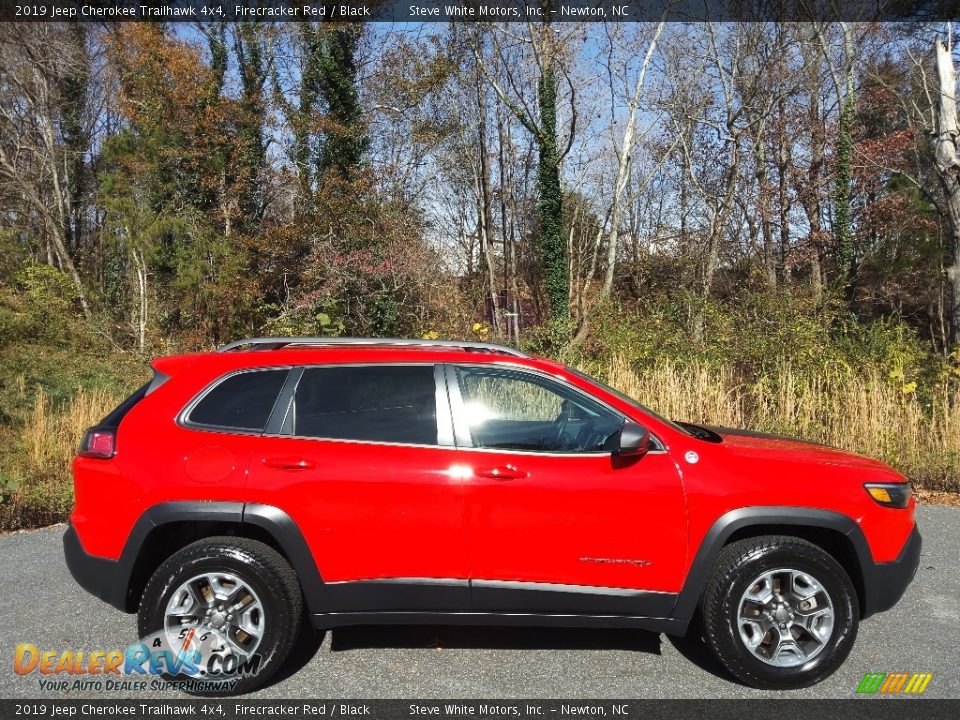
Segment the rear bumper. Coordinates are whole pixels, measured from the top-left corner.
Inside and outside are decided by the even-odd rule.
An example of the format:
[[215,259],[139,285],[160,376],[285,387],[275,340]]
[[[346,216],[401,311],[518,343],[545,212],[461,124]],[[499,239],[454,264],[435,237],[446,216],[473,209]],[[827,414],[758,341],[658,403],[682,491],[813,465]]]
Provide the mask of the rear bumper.
[[890,609],[898,602],[913,579],[919,566],[922,544],[922,539],[918,528],[916,524],[896,560],[885,563],[874,563],[870,569],[864,568],[865,600],[863,612],[864,617]]
[[87,591],[118,609],[126,611],[126,597],[127,583],[121,571],[119,562],[94,556],[86,553],[73,526],[69,525],[63,537],[64,554],[67,566],[74,580]]

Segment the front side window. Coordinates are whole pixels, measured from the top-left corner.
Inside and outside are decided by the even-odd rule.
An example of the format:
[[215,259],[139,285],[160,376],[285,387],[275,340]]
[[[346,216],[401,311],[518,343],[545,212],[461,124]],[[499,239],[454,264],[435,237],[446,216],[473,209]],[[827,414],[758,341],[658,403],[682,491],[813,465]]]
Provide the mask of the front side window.
[[287,369],[242,372],[228,377],[206,393],[190,412],[187,421],[191,424],[258,432],[263,431],[288,373]]
[[383,366],[306,368],[297,387],[294,400],[293,435],[303,437],[430,445],[438,444],[436,389],[433,366]]
[[510,450],[583,453],[588,452],[612,452],[624,421],[622,417],[572,389],[550,380],[533,374],[507,370],[476,367],[460,367],[456,369],[463,403],[463,409],[474,447]]

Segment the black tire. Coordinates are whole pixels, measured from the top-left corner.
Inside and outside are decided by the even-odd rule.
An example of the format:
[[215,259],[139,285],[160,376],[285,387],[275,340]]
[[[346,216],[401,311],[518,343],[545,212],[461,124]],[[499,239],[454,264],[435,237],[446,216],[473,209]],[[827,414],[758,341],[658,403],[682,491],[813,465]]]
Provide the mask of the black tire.
[[[844,662],[854,643],[859,625],[859,604],[855,589],[846,572],[832,556],[817,546],[800,538],[785,536],[762,536],[732,543],[721,551],[701,599],[700,616],[705,640],[714,654],[732,675],[745,684],[763,689],[788,689],[806,687],[817,683],[829,676]],[[741,638],[737,617],[741,598],[751,582],[764,573],[782,568],[791,568],[809,574],[817,580],[828,595],[833,607],[834,621],[831,635],[820,651],[809,660],[794,667],[779,667],[768,663],[754,655]]]
[[245,538],[224,536],[208,538],[192,543],[170,556],[152,575],[142,595],[138,613],[138,631],[142,639],[163,631],[165,610],[172,595],[186,580],[206,572],[229,572],[247,584],[258,596],[262,605],[265,629],[255,652],[261,659],[256,673],[242,676],[229,690],[204,688],[211,683],[184,682],[188,677],[182,674],[162,677],[183,684],[184,691],[203,696],[218,696],[242,694],[263,686],[283,664],[296,641],[303,614],[302,594],[295,573],[286,560],[274,549],[260,542]]

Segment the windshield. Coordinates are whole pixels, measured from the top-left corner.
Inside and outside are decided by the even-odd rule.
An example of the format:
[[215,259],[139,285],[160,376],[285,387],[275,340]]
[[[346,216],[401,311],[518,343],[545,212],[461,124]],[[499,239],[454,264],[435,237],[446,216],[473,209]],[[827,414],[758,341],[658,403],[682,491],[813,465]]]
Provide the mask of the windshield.
[[602,382],[576,369],[565,366],[566,370],[580,378],[618,398],[657,420],[686,435],[696,437],[696,434],[689,429],[677,423],[665,418],[643,405],[633,398]]

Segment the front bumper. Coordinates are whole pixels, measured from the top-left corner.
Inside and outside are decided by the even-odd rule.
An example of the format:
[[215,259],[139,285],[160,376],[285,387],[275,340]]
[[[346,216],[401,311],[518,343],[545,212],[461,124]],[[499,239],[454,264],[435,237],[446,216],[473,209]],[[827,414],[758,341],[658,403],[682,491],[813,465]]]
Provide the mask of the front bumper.
[[90,555],[85,551],[73,526],[69,525],[63,537],[64,554],[67,566],[75,581],[87,591],[118,609],[126,611],[126,602],[127,582],[119,562]]
[[913,579],[919,566],[922,544],[922,539],[918,528],[916,524],[896,560],[885,563],[874,563],[870,568],[864,568],[865,599],[863,613],[864,617],[890,609],[898,602]]

